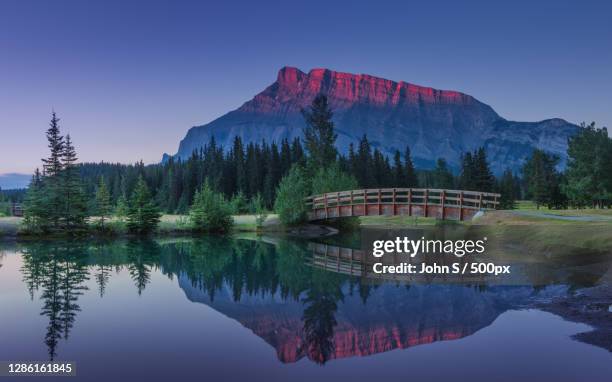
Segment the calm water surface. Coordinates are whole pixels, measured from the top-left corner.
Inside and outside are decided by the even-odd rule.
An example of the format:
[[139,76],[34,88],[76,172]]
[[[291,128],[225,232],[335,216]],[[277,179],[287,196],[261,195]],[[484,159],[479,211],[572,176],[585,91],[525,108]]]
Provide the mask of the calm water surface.
[[570,265],[547,285],[411,285],[390,281],[377,283],[313,266],[307,244],[285,240],[257,240],[230,238],[209,238],[91,244],[65,243],[0,244],[0,360],[58,360],[77,361],[78,380],[166,380],[170,378],[212,380],[318,380],[439,380],[572,380],[609,381],[612,374],[612,354],[605,349],[577,341],[571,337],[592,328],[534,308],[537,302],[574,292],[582,282],[597,284],[601,274],[577,277]]

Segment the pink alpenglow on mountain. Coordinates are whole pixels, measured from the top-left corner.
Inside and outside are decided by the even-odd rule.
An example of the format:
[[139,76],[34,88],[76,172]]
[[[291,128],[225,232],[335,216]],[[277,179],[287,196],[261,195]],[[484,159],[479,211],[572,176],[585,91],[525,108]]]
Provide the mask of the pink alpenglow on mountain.
[[445,158],[452,167],[459,168],[461,153],[484,146],[496,174],[507,168],[518,170],[533,148],[540,148],[560,156],[562,167],[566,160],[567,138],[578,131],[578,127],[561,119],[550,119],[537,122],[513,122],[500,117],[491,107],[466,94],[455,91],[434,89],[401,81],[397,82],[364,74],[352,74],[323,69],[314,69],[307,73],[292,67],[284,67],[279,72],[275,82],[240,107],[205,125],[192,127],[180,144],[176,157],[187,158],[195,150],[208,143],[213,136],[218,144],[229,149],[235,136],[240,136],[244,143],[290,139],[301,136],[304,123],[301,110],[310,105],[315,96],[322,94],[327,96],[334,113],[334,120],[338,136],[337,145],[341,153],[346,153],[351,142],[355,144],[366,133],[371,144],[391,156],[397,149],[402,153],[409,145],[416,165],[423,168],[432,167],[438,158]]

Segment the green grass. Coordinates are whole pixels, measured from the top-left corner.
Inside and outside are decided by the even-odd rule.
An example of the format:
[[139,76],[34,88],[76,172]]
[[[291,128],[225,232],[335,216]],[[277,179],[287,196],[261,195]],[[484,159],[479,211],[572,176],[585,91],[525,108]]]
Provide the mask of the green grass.
[[[260,231],[271,232],[284,230],[275,214],[269,214],[262,229],[257,228],[254,215],[240,215],[234,216],[234,225],[233,230],[237,232],[256,232]],[[189,234],[191,229],[187,215],[172,215],[166,214],[161,217],[156,233],[162,235],[176,235]],[[106,220],[104,224],[104,231],[97,230],[98,217],[92,217],[87,221],[93,233],[111,236],[119,236],[127,234],[125,222],[115,217]],[[0,217],[0,236],[5,235],[14,236],[18,234],[22,228],[21,226],[22,218],[12,217]]]
[[608,216],[612,216],[612,209],[596,209],[592,208],[572,209],[566,209],[562,210],[554,209],[550,209],[546,206],[542,206],[538,209],[533,201],[523,200],[519,201],[516,201],[516,210],[538,211],[544,213],[546,213],[564,216],[587,216],[591,215]]
[[388,227],[392,228],[409,226],[430,225],[440,224],[441,223],[434,218],[416,217],[407,216],[367,216],[359,217],[360,226],[367,226]]

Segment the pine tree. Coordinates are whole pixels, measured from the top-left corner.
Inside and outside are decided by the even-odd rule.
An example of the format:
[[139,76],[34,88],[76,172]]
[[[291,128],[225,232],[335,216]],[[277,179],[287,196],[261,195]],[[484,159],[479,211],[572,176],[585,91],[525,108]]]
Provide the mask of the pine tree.
[[493,175],[488,163],[484,147],[480,147],[475,153],[474,158],[475,163],[474,163],[476,172],[475,177],[475,185],[477,190],[483,192],[491,192],[495,184],[495,178]]
[[233,223],[233,219],[231,213],[231,208],[224,198],[222,194],[215,192],[210,186],[208,182],[205,182],[201,190],[196,191],[193,204],[190,210],[189,218],[192,226],[195,231],[199,231],[225,233],[231,230]]
[[404,168],[402,164],[400,151],[396,150],[394,155],[393,178],[393,187],[406,187],[405,173]]
[[365,188],[374,186],[376,181],[374,172],[374,168],[373,161],[371,153],[371,147],[366,135],[364,134],[360,141],[356,158],[356,169],[355,176],[356,176],[360,186]]
[[105,220],[112,212],[112,208],[110,199],[110,195],[107,188],[106,183],[103,176],[100,176],[99,181],[98,187],[96,191],[95,197],[96,203],[96,212],[99,217],[99,224],[103,229]]
[[118,218],[122,223],[127,216],[129,211],[128,201],[124,194],[121,194],[118,199],[117,202],[115,209],[115,213]]
[[267,218],[268,214],[267,210],[265,206],[264,201],[260,194],[258,194],[253,198],[252,202],[253,210],[255,215],[256,227],[260,230],[263,226],[263,225]]
[[572,204],[579,207],[591,206],[600,207],[612,200],[612,140],[608,135],[607,128],[597,129],[594,122],[588,125],[582,123],[580,132],[568,140],[568,164],[566,172],[567,182],[564,189]]
[[323,95],[317,95],[314,99],[309,109],[302,111],[306,124],[304,131],[304,136],[306,148],[309,155],[309,165],[313,172],[317,169],[327,166],[336,160],[337,152],[335,145],[337,135],[334,131],[334,124],[332,120],[333,113],[329,107],[327,97]]
[[448,168],[447,164],[445,160],[440,157],[437,161],[436,169],[434,171],[434,188],[449,189],[453,188],[454,179],[452,174]]
[[526,184],[527,196],[536,203],[537,209],[541,205],[545,205],[551,208],[561,206],[564,202],[560,190],[560,174],[556,171],[555,167],[559,160],[556,155],[550,154],[536,148],[523,166],[523,177]]
[[143,177],[140,176],[133,192],[130,202],[127,219],[127,228],[132,233],[145,235],[150,233],[156,228],[159,223],[161,215],[156,207],[153,203],[149,190]]
[[501,195],[499,208],[504,209],[515,209],[515,200],[518,199],[518,195],[516,193],[516,179],[511,170],[507,169],[503,174],[499,182],[498,189]]
[[60,134],[59,119],[53,110],[51,120],[46,134],[50,153],[49,157],[42,159],[43,164],[44,184],[44,196],[46,200],[48,218],[54,228],[59,229],[60,225],[60,221],[63,215],[64,199],[62,193],[60,175],[63,169],[62,158],[64,154],[64,137]]
[[459,177],[459,181],[461,189],[466,190],[477,191],[476,181],[475,179],[476,175],[475,162],[471,152],[467,152],[461,156],[461,172]]
[[44,193],[42,177],[38,168],[37,168],[33,176],[27,191],[24,203],[24,224],[29,231],[35,231],[48,232],[50,224],[48,210]]
[[275,199],[274,209],[279,216],[280,221],[286,225],[295,225],[303,222],[306,218],[306,207],[304,200],[308,195],[310,191],[310,186],[303,168],[298,165],[294,165],[287,175],[280,182],[278,187],[276,201]]
[[405,175],[406,187],[414,188],[419,186],[416,171],[413,164],[410,149],[407,145],[404,158],[405,164]]
[[248,185],[245,162],[245,156],[244,149],[241,138],[239,136],[235,136],[234,143],[232,152],[233,160],[233,165],[235,173],[235,191],[240,192],[246,192]]
[[84,229],[87,216],[87,208],[85,198],[82,189],[79,171],[76,165],[77,158],[75,149],[71,142],[70,135],[67,135],[61,159],[63,168],[61,175],[61,187],[63,202],[62,220],[65,227],[71,231]]

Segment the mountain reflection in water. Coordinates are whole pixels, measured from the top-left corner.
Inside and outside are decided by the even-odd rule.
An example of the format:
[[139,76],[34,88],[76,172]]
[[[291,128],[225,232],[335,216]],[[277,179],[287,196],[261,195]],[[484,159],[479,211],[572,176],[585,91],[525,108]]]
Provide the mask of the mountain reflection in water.
[[[260,240],[212,237],[201,239],[181,239],[166,241],[135,241],[92,244],[66,243],[26,243],[4,251],[21,255],[21,275],[31,300],[41,299],[41,313],[46,321],[44,341],[50,360],[58,356],[60,340],[69,340],[81,312],[79,298],[95,285],[99,298],[103,298],[115,275],[124,272],[128,273],[136,293],[145,294],[153,273],[160,273],[177,282],[189,301],[205,304],[249,329],[275,349],[279,360],[284,363],[291,363],[305,357],[319,364],[335,359],[368,355],[439,341],[452,340],[468,336],[490,325],[499,315],[508,310],[528,307],[535,302],[567,294],[574,286],[556,282],[549,285],[490,286],[484,285],[412,285],[388,282],[379,283],[311,266],[308,260],[312,253],[306,243],[280,239],[271,244]],[[595,275],[587,282],[594,284],[599,276]]]

